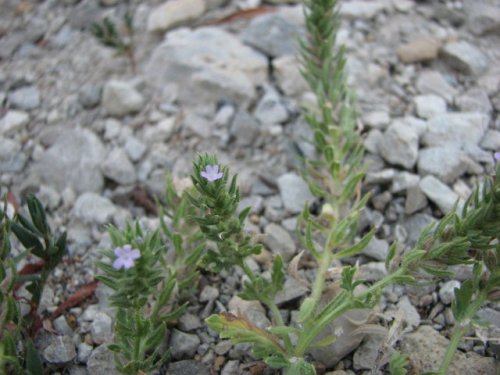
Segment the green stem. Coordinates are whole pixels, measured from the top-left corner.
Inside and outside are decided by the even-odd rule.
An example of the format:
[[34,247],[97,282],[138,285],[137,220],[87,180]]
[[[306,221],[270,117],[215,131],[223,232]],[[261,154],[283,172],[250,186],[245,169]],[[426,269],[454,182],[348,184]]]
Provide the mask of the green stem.
[[325,275],[333,259],[332,252],[325,247],[321,255],[320,261],[310,298],[313,300],[314,305],[313,312],[320,300],[324,290],[325,284]]
[[457,321],[458,326],[455,327],[443,361],[439,369],[439,374],[445,375],[448,373],[448,369],[452,361],[457,349],[461,339],[468,329],[470,324],[460,325]]

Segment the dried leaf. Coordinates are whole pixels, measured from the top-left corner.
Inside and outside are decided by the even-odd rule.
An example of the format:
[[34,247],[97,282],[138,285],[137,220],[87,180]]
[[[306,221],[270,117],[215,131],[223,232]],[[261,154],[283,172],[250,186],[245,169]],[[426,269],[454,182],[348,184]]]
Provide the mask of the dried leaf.
[[147,212],[156,216],[158,215],[158,208],[155,203],[153,199],[152,199],[144,188],[137,186],[133,190],[130,194],[131,200],[138,206],[144,208]]
[[304,285],[308,288],[310,288],[311,284],[298,273],[298,268],[301,258],[303,255],[305,251],[303,249],[300,253],[293,257],[288,266],[288,272],[290,276],[291,276]]

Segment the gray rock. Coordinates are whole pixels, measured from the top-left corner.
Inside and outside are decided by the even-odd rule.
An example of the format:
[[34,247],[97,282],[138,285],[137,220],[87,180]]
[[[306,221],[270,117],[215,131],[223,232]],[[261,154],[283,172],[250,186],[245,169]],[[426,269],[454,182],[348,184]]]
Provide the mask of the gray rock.
[[59,316],[58,318],[54,319],[53,324],[54,327],[59,334],[71,336],[73,333],[73,329],[69,326],[65,317],[63,316]]
[[481,88],[476,87],[468,90],[455,98],[455,104],[461,112],[472,112],[491,113],[493,109],[492,105],[489,99],[487,92]]
[[459,281],[455,280],[451,280],[446,282],[440,287],[439,294],[440,299],[443,304],[448,305],[452,303],[452,302],[455,298],[455,291],[454,293],[455,288],[460,288],[461,285]]
[[365,147],[366,150],[374,154],[378,154],[379,144],[383,138],[384,137],[382,132],[378,129],[374,129],[370,130],[363,143]]
[[404,172],[397,173],[392,180],[392,183],[390,191],[393,193],[396,193],[404,191],[414,186],[418,185],[420,178],[418,175],[403,171]]
[[200,375],[210,375],[209,369],[203,364],[197,361],[193,360],[184,360],[182,361],[174,362],[170,363],[167,370],[166,375],[191,375],[195,374]]
[[284,55],[296,55],[298,47],[297,41],[302,32],[297,26],[278,14],[266,14],[258,17],[255,17],[243,31],[241,35],[243,42],[253,47],[271,57],[276,57]]
[[102,104],[107,113],[112,116],[120,117],[140,111],[144,105],[144,99],[140,93],[128,82],[113,80],[109,80],[104,86],[102,96]]
[[299,176],[293,173],[287,173],[280,176],[277,181],[283,203],[286,209],[291,213],[300,213],[303,209],[306,202],[312,202],[314,198],[306,182]]
[[420,326],[421,319],[419,313],[415,307],[411,303],[409,297],[405,295],[406,296],[402,296],[397,305],[398,309],[402,310],[403,314],[403,318],[407,325],[408,326],[416,328]]
[[418,170],[420,175],[424,175],[431,174],[435,176],[445,183],[452,183],[466,172],[472,172],[481,173],[483,168],[479,165],[476,165],[466,154],[466,153],[451,144],[446,144],[448,145],[425,148],[420,150],[418,158]]
[[458,209],[460,209],[463,204],[456,193],[443,183],[434,176],[428,175],[421,180],[419,185],[422,191],[427,197],[430,200],[436,204],[442,213],[446,214],[453,210],[453,208],[459,199]]
[[92,346],[83,342],[77,345],[77,358],[78,362],[83,363],[87,363],[88,360],[93,350]]
[[253,196],[242,198],[240,201],[237,212],[241,212],[244,208],[251,207],[250,213],[260,214],[264,208],[263,203],[264,201],[262,197],[258,195],[251,195]]
[[445,113],[447,108],[446,102],[442,97],[432,94],[425,95],[421,95],[414,97],[413,101],[415,106],[416,114],[421,118],[428,119],[437,115]]
[[195,30],[181,29],[168,33],[164,42],[153,51],[151,58],[145,69],[147,81],[154,87],[160,89],[168,83],[174,83],[179,85],[179,100],[185,104],[197,106],[207,105],[212,106],[220,99],[229,97],[238,103],[249,104],[256,94],[254,86],[264,83],[267,78],[267,59],[261,54],[242,44],[237,37],[219,28],[211,27],[203,27]]
[[418,185],[408,188],[407,191],[405,203],[405,214],[411,215],[420,210],[426,207],[428,202],[426,197]]
[[488,66],[488,58],[475,46],[465,41],[447,43],[441,50],[441,55],[450,67],[468,75],[478,75],[485,71]]
[[206,285],[201,292],[199,298],[200,302],[205,302],[212,301],[218,298],[219,296],[219,290],[216,288],[212,286],[208,285]]
[[272,253],[281,255],[284,261],[287,262],[295,255],[296,247],[294,241],[288,232],[280,226],[274,223],[270,223],[265,227],[264,231],[265,235],[263,239],[263,242],[266,246]]
[[70,187],[74,189],[77,193],[88,191],[99,191],[103,186],[104,182],[100,167],[105,157],[105,149],[102,143],[94,133],[88,130],[81,129],[57,131],[55,140],[51,147],[43,153],[41,157],[33,166],[31,173],[35,175],[41,182],[60,190]]
[[385,338],[383,334],[378,335],[372,334],[367,337],[355,352],[353,356],[353,368],[356,370],[361,370],[372,369],[378,358],[381,350],[384,352],[383,360],[379,362],[380,366],[385,365],[390,358],[392,354],[395,350],[393,348],[385,346]]
[[388,124],[389,126],[390,120],[390,116],[388,112],[384,111],[373,111],[362,115],[362,123],[369,127],[374,128],[381,129],[385,129]]
[[276,296],[275,300],[276,304],[281,305],[299,298],[307,294],[310,289],[302,283],[291,276],[287,277],[284,286],[283,290],[280,291]]
[[385,258],[383,262],[372,262],[361,265],[358,272],[356,276],[357,278],[371,282],[375,282],[380,280],[384,278],[388,273],[385,264]]
[[70,362],[76,357],[76,353],[75,346],[72,340],[71,336],[55,336],[51,338],[51,343],[43,350],[42,355],[45,361],[54,364],[62,365]]
[[20,143],[13,140],[0,137],[0,173],[17,173],[22,171],[27,162],[27,158],[25,154],[21,151],[22,147]]
[[340,14],[348,19],[371,19],[384,10],[388,10],[389,4],[387,1],[379,0],[368,1],[366,0],[355,0],[352,1],[341,3],[340,10]]
[[489,123],[489,117],[481,113],[452,113],[435,116],[428,121],[428,131],[423,135],[421,140],[424,145],[429,146],[440,146],[446,143],[453,143],[459,145],[466,143],[478,144],[483,138]]
[[496,130],[488,129],[486,132],[484,137],[480,144],[481,148],[488,150],[495,151],[496,151],[500,150],[500,130]]
[[237,296],[233,296],[228,303],[228,309],[233,315],[238,315],[242,312],[244,312],[247,319],[258,327],[264,329],[268,328],[272,324],[269,320],[266,315],[266,311],[265,310],[259,301],[248,301],[244,300]]
[[158,142],[162,143],[168,141],[173,134],[175,130],[176,126],[176,121],[174,117],[170,117],[162,120],[158,122],[155,126],[147,127],[144,132],[144,139],[148,144],[152,144]]
[[404,122],[395,122],[388,127],[384,133],[384,136],[381,140],[378,146],[380,154],[386,161],[392,164],[401,166],[407,169],[412,169],[417,160],[418,154],[419,134],[413,127],[409,126]]
[[398,48],[398,56],[401,61],[406,64],[411,64],[421,62],[425,62],[433,60],[437,57],[439,51],[440,45],[440,41],[436,38],[429,36],[423,37],[418,37],[405,44]]
[[93,350],[87,362],[87,369],[91,375],[120,375],[120,373],[115,367],[114,354],[107,347],[107,345],[100,345]]
[[126,140],[124,147],[125,150],[127,154],[131,161],[136,162],[140,160],[146,151],[147,150],[147,146],[137,138],[133,136],[129,136]]
[[408,232],[408,243],[411,247],[416,243],[423,229],[432,223],[436,221],[433,217],[425,213],[417,213],[404,220],[403,225]]
[[387,241],[383,239],[379,239],[374,236],[361,253],[372,258],[379,261],[385,261],[389,249],[389,245]]
[[193,357],[197,350],[197,349],[201,342],[197,335],[185,333],[176,329],[173,329],[170,341],[171,354],[174,359],[180,359],[184,357],[190,358]]
[[224,366],[221,372],[221,375],[231,375],[239,373],[239,361],[237,360],[229,360]]
[[88,109],[96,107],[100,103],[102,94],[102,86],[100,85],[88,84],[84,84],[80,89],[78,93],[78,99],[80,103],[83,107]]
[[8,101],[12,107],[22,110],[26,110],[27,111],[35,109],[39,107],[41,103],[40,93],[37,87],[31,86],[27,86],[25,87],[21,87],[13,91],[8,94]]
[[394,178],[396,176],[396,172],[395,169],[391,168],[387,168],[379,171],[371,172],[366,173],[365,183],[369,185],[375,184],[376,185],[387,184],[391,182]]
[[268,86],[266,92],[257,105],[254,114],[261,124],[266,125],[281,123],[285,122],[288,118],[288,113],[286,109],[281,102],[281,99],[278,93],[272,88]]
[[307,83],[300,73],[299,63],[296,56],[284,55],[277,58],[273,59],[272,64],[277,82],[278,85],[285,95],[290,96],[299,96],[310,90]]
[[[432,371],[438,369],[444,357],[446,349],[449,345],[449,341],[430,326],[421,326],[413,333],[403,336],[401,343],[401,350],[409,355],[409,359],[412,364],[413,371],[416,373],[422,373]],[[500,367],[494,358],[486,358],[472,352],[465,354],[457,350],[449,369],[448,375],[476,374],[493,375],[497,374]]]
[[9,110],[5,115],[0,121],[0,135],[11,136],[19,132],[29,124],[30,118],[29,114],[23,111]]
[[416,86],[418,90],[421,94],[434,94],[439,96],[445,99],[447,103],[452,103],[454,96],[458,93],[456,89],[448,83],[448,81],[444,78],[442,74],[436,71],[423,71],[419,76],[416,82]]
[[186,23],[199,17],[205,12],[205,0],[171,0],[160,5],[153,9],[149,15],[147,22],[147,30],[151,32],[161,32]]
[[117,211],[117,207],[108,199],[92,192],[86,192],[77,198],[73,211],[74,216],[86,223],[93,224],[104,224],[109,222],[112,217]]
[[120,148],[114,148],[107,157],[104,161],[102,165],[102,171],[104,176],[122,185],[127,185],[131,184],[136,181],[136,176],[135,169],[129,158],[124,150]]
[[480,36],[488,33],[492,33],[500,31],[500,9],[497,4],[495,5],[493,1],[490,5],[484,1],[468,0],[464,2],[465,8],[465,13],[467,16],[467,24],[470,31],[474,34]]
[[239,109],[234,117],[230,131],[231,137],[235,138],[235,144],[243,146],[249,146],[253,144],[255,140],[261,132],[261,125],[257,122],[255,118],[248,113],[245,109]]
[[198,316],[190,313],[186,313],[180,317],[179,320],[178,326],[180,330],[190,332],[195,330],[203,326],[202,322]]
[[97,344],[102,344],[111,340],[113,332],[113,321],[111,317],[107,314],[103,312],[98,312],[94,317],[90,328],[90,332],[92,336],[92,340]]

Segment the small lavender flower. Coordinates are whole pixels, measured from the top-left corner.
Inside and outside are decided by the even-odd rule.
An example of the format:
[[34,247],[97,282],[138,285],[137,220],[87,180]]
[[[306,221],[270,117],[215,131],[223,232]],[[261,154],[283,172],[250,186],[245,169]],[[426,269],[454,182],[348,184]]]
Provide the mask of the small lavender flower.
[[500,162],[500,152],[495,152],[494,155],[494,159],[498,162]]
[[127,244],[122,247],[119,247],[114,250],[114,253],[117,257],[113,263],[113,268],[118,270],[122,268],[127,269],[131,269],[134,265],[134,260],[140,258],[140,252],[136,249],[132,249],[131,245]]
[[208,180],[209,182],[213,182],[223,177],[223,173],[219,171],[219,166],[217,165],[206,165],[206,170],[201,172],[201,176]]

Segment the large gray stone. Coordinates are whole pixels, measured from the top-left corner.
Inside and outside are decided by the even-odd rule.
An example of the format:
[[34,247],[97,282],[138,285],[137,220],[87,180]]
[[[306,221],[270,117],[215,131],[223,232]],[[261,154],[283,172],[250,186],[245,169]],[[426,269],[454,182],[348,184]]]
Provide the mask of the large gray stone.
[[74,189],[78,194],[87,191],[98,191],[103,187],[104,181],[100,167],[106,155],[105,147],[96,135],[91,131],[84,129],[75,129],[73,130],[63,130],[59,132],[50,148],[46,150],[38,161],[33,165],[32,172],[42,182],[59,190],[63,190],[67,187]]
[[415,108],[417,115],[421,118],[428,119],[441,114],[446,113],[447,106],[445,101],[442,97],[432,94],[428,94],[426,95],[420,95],[413,98]]
[[418,37],[399,47],[398,51],[398,56],[401,61],[406,64],[411,64],[421,62],[425,62],[433,60],[437,57],[440,46],[439,40],[433,37]]
[[421,180],[419,185],[422,191],[428,198],[430,200],[436,204],[442,213],[446,214],[452,211],[457,201],[459,202],[457,208],[460,209],[463,204],[458,195],[446,185],[435,177],[430,175],[428,175]]
[[471,172],[482,173],[482,167],[471,160],[465,152],[449,143],[448,145],[425,148],[420,150],[418,158],[418,170],[420,175],[424,175],[431,174],[435,176],[445,183],[452,183],[466,172]]
[[463,73],[470,75],[478,75],[485,71],[488,66],[488,58],[476,46],[464,41],[460,41],[456,42],[452,42],[445,45],[441,52],[443,58],[449,66]]
[[285,122],[288,118],[288,113],[286,109],[282,103],[279,94],[275,90],[270,87],[267,87],[266,92],[257,105],[254,115],[257,118],[261,124],[268,125],[274,124],[281,123]]
[[204,27],[195,30],[181,29],[168,33],[164,42],[154,50],[145,70],[146,78],[152,86],[160,90],[168,83],[176,83],[179,87],[179,100],[184,104],[196,106],[213,105],[222,98],[228,98],[247,105],[256,95],[255,86],[264,83],[267,79],[267,59],[261,54],[240,42],[238,38],[220,28],[210,27]]
[[[449,341],[438,332],[431,327],[425,325],[420,327],[413,333],[403,336],[401,343],[401,351],[408,354],[413,371],[418,374],[437,370],[440,366],[444,357]],[[464,353],[457,351],[454,355],[453,359],[447,374],[452,375],[477,374],[488,375],[496,375],[500,369],[499,363],[493,358],[485,358],[473,352]]]
[[294,242],[292,238],[288,232],[280,226],[274,223],[270,223],[264,228],[265,236],[263,242],[269,250],[275,254],[280,254],[285,261],[289,261],[295,254],[296,247]]
[[476,35],[483,35],[489,33],[500,32],[500,7],[496,4],[488,4],[487,2],[480,0],[467,0],[464,2],[465,8],[465,13],[467,16],[467,24],[470,31]]
[[120,375],[121,373],[117,370],[116,370],[113,352],[110,351],[107,347],[107,345],[100,345],[93,350],[87,362],[87,369],[89,374],[98,375]]
[[165,31],[174,27],[195,19],[201,16],[205,10],[205,0],[170,0],[154,8],[149,15],[147,22],[147,30],[157,32]]
[[418,90],[421,94],[434,94],[440,96],[445,99],[447,103],[452,103],[455,95],[459,92],[446,80],[442,74],[436,71],[423,71],[419,76],[416,82],[416,86]]
[[286,173],[278,178],[277,182],[279,187],[281,197],[284,205],[287,210],[292,213],[300,213],[303,209],[306,202],[312,202],[314,198],[306,182],[299,176],[293,173]]
[[386,10],[390,7],[389,2],[381,0],[374,0],[370,1],[364,0],[353,0],[355,1],[343,2],[341,3],[340,12],[341,15],[349,19],[371,19],[384,10]]
[[132,85],[127,82],[114,80],[111,80],[106,83],[103,89],[102,98],[102,104],[108,114],[112,116],[117,116],[119,117],[135,113],[141,110],[144,104],[144,100],[142,96]]
[[289,55],[285,55],[272,60],[272,64],[274,69],[274,73],[277,80],[278,85],[285,94],[289,96],[298,96],[308,91],[309,87],[307,83],[300,73],[299,63],[297,57]]
[[14,140],[4,138],[0,137],[0,173],[14,173],[21,172],[26,164],[27,160],[26,155],[22,151],[22,147],[20,143]]
[[74,216],[86,223],[93,224],[105,224],[109,222],[113,215],[117,213],[117,208],[110,200],[95,193],[87,192],[78,197],[75,203],[73,211]]
[[32,86],[28,86],[24,87],[21,87],[9,93],[8,98],[8,102],[15,108],[22,110],[31,110],[35,109],[39,107],[41,103],[40,92],[36,87]]
[[297,41],[300,35],[303,30],[298,29],[297,26],[278,14],[267,14],[257,17],[256,16],[243,31],[241,35],[242,41],[271,57],[276,57],[284,55],[295,55],[297,51],[298,47]]
[[489,118],[486,114],[471,112],[465,113],[452,113],[435,116],[428,121],[428,130],[423,136],[421,140],[424,145],[429,146],[437,146],[449,143],[460,145],[466,143],[478,144],[483,138],[489,123]]
[[461,112],[471,112],[492,113],[493,108],[487,93],[483,88],[475,87],[468,90],[455,98],[455,103],[458,108]]
[[124,150],[120,148],[114,148],[110,153],[102,165],[102,169],[104,176],[120,184],[125,185],[132,184],[136,180],[136,176],[135,169],[129,158]]
[[52,364],[62,365],[71,362],[76,356],[75,344],[73,342],[71,336],[65,335],[63,336],[55,336],[51,338],[51,343],[43,350],[42,355],[45,360],[46,361]]
[[30,117],[28,113],[21,111],[9,110],[5,115],[0,121],[0,135],[11,136],[22,130],[29,123]]
[[233,137],[237,145],[244,146],[251,146],[261,131],[261,126],[258,121],[245,110],[240,108],[236,113],[231,126],[230,131],[231,137]]
[[412,169],[417,160],[418,154],[419,136],[417,130],[403,122],[395,122],[388,127],[378,145],[378,149],[381,156],[388,162],[392,164],[401,166],[407,169]]
[[200,344],[200,340],[197,335],[185,333],[174,328],[170,341],[171,352],[173,359],[191,358],[195,354],[197,349]]

